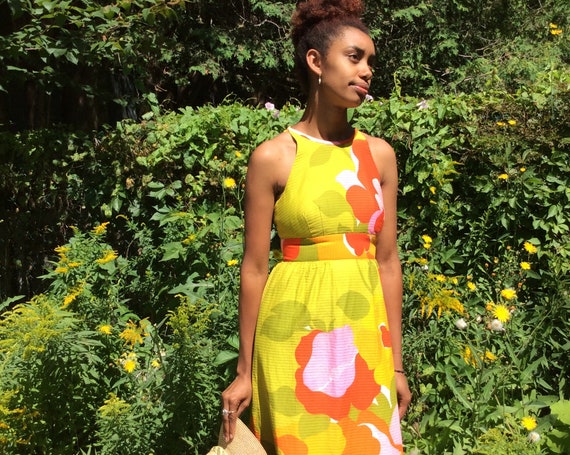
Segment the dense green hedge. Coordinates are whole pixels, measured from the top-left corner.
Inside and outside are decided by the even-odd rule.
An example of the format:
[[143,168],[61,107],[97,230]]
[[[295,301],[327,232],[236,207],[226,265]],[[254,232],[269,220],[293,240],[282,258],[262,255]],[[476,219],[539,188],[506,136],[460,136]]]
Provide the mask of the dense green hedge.
[[[2,210],[2,318],[0,322],[0,445],[3,453],[122,453],[205,453],[215,439],[219,416],[219,394],[231,375],[236,352],[238,265],[241,257],[243,181],[249,154],[256,146],[300,117],[298,106],[251,108],[231,101],[219,106],[162,113],[155,104],[140,123],[125,121],[94,136],[51,130],[0,136]],[[570,421],[568,367],[570,236],[570,192],[567,186],[569,168],[570,76],[567,63],[535,66],[532,77],[507,88],[503,78],[474,94],[438,94],[426,99],[403,96],[397,88],[389,98],[372,101],[350,113],[353,123],[364,131],[389,139],[397,152],[400,170],[399,240],[405,278],[405,362],[415,398],[404,425],[406,446],[428,454],[500,454],[567,453]],[[527,442],[535,418],[539,443]],[[43,274],[41,285],[25,284]],[[269,260],[280,260],[277,250]]]
[[[85,129],[96,128],[120,118],[139,118],[149,96],[157,96],[168,108],[222,101],[228,94],[256,102],[270,100],[280,105],[301,94],[292,76],[292,51],[288,37],[290,20],[296,1],[253,0],[240,2],[225,0],[121,0],[113,2],[105,0],[60,1],[48,0],[5,0],[0,3],[0,129],[18,129],[49,127],[62,123]],[[560,36],[550,34],[549,23],[554,23],[561,30],[569,28],[570,4],[565,0],[521,0],[499,1],[473,0],[367,0],[365,18],[377,48],[377,62],[372,92],[374,96],[388,97],[394,87],[394,74],[402,82],[402,94],[415,95],[430,92],[434,84],[449,91],[474,92],[487,82],[494,84],[505,68],[513,67],[519,76],[529,76],[523,60],[543,56],[544,41],[560,42]],[[569,48],[567,42],[558,51],[567,58]],[[487,65],[488,60],[499,61],[500,65]]]

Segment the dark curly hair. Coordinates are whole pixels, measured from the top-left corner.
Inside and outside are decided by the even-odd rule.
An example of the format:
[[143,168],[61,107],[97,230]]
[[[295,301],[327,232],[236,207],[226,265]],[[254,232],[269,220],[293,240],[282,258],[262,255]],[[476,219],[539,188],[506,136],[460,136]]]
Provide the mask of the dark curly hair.
[[369,30],[364,24],[361,19],[364,9],[363,0],[308,0],[298,2],[291,20],[292,29],[291,36],[295,51],[294,59],[296,74],[303,92],[308,93],[310,75],[306,60],[307,51],[313,48],[323,55],[326,55],[332,41],[341,34],[344,27],[353,27],[369,34]]

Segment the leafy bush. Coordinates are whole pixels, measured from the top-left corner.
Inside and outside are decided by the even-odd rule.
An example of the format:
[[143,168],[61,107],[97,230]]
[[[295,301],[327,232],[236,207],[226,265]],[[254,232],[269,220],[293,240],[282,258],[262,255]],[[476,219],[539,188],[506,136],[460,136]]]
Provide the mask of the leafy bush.
[[[136,453],[203,452],[216,438],[219,419],[219,394],[231,376],[236,348],[238,267],[241,258],[243,181],[248,157],[256,145],[298,120],[301,111],[295,106],[256,108],[231,103],[162,114],[155,102],[140,123],[126,121],[96,136],[43,132],[2,135],[1,144],[5,221],[0,226],[11,240],[21,237],[4,261],[4,273],[19,261],[18,281],[23,283],[47,266],[42,292],[20,304],[25,287],[3,287],[4,311],[0,324],[0,442],[5,453]],[[435,93],[428,99],[406,96],[396,89],[389,98],[367,103],[351,114],[354,124],[366,132],[387,138],[395,148],[401,172],[400,242],[405,284],[405,361],[415,398],[404,425],[405,443],[414,451],[427,454],[496,453],[567,453],[568,367],[570,232],[570,194],[566,185],[570,88],[568,64],[556,59],[559,64],[533,68],[533,77],[512,85],[505,82],[472,94]],[[270,262],[280,260],[275,251]]]

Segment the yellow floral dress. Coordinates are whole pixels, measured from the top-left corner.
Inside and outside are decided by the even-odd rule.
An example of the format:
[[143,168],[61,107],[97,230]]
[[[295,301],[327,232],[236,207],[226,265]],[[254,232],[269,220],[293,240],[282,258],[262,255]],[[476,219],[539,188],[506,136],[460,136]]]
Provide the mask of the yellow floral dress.
[[389,329],[375,252],[375,235],[382,229],[384,210],[378,173],[365,136],[356,129],[350,141],[329,142],[310,137],[290,128],[289,132],[297,144],[297,153],[285,190],[275,205],[274,220],[282,243],[283,259],[271,272],[263,294],[256,330],[253,369],[252,428],[269,454],[290,455],[378,454],[385,455],[403,454]]

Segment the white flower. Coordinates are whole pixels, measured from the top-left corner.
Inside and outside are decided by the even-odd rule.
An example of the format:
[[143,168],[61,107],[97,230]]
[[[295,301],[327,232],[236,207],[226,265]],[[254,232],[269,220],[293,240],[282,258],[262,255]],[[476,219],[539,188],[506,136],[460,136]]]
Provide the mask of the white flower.
[[535,431],[531,431],[528,435],[528,438],[529,442],[533,443],[537,443],[540,439],[541,437],[539,433]]
[[365,100],[365,101],[370,102],[374,100],[374,99],[371,95],[367,94],[366,93]]
[[455,325],[458,329],[463,330],[467,328],[467,323],[464,318],[460,318],[455,321]]
[[274,104],[270,102],[266,102],[264,106],[267,110],[271,111],[275,110],[275,106]]
[[416,106],[418,109],[419,110],[428,109],[429,107],[427,100],[423,99],[422,101],[416,104]]
[[498,331],[496,332],[504,331],[503,323],[499,320],[497,319],[493,319],[489,324],[488,328],[493,331]]
[[475,320],[476,320],[477,323],[480,323],[482,321],[482,317],[479,315],[478,315]]

